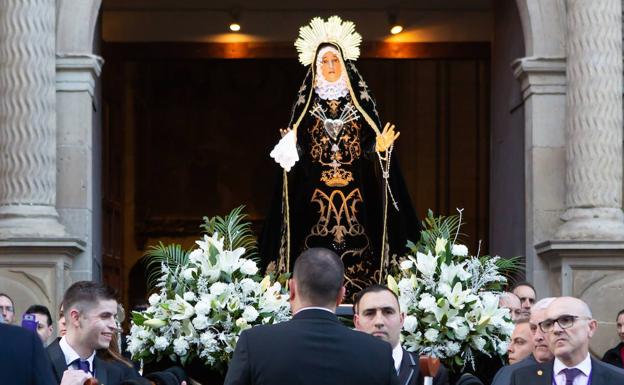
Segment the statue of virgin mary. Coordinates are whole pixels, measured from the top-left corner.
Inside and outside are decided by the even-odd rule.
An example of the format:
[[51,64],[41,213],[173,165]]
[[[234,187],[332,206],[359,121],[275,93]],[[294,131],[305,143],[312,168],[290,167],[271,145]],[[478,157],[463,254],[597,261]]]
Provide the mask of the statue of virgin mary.
[[282,138],[270,154],[284,168],[278,192],[281,198],[268,215],[261,244],[261,253],[265,262],[275,261],[280,272],[291,271],[296,257],[304,250],[314,247],[323,247],[335,251],[341,258],[345,266],[345,282],[351,294],[373,283],[385,282],[389,260],[392,255],[405,252],[407,240],[418,241],[420,227],[396,160],[393,156],[394,141],[400,136],[388,122],[382,129],[375,101],[367,85],[353,63],[358,57],[361,37],[355,30],[353,23],[334,16],[325,21],[320,18],[313,19],[309,26],[301,27],[299,39],[295,42],[301,63],[310,68],[298,92],[287,129],[281,130]]

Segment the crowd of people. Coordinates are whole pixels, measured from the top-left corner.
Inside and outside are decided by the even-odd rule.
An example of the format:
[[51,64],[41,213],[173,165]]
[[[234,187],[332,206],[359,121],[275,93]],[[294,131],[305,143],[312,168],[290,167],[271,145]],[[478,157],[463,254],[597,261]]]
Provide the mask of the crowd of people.
[[[263,384],[385,384],[422,385],[426,374],[420,370],[418,354],[403,349],[400,336],[405,317],[395,293],[386,286],[375,284],[364,289],[355,296],[353,307],[354,328],[345,327],[334,313],[345,294],[344,267],[339,257],[332,251],[320,248],[306,250],[297,260],[288,286],[293,319],[280,324],[254,327],[241,334],[224,382],[228,385]],[[59,310],[57,333],[55,337],[50,310],[41,305],[30,305],[23,318],[23,327],[16,327],[15,304],[9,295],[0,292],[0,306],[2,321],[0,325],[0,367],[3,385],[93,385],[186,384],[187,378],[182,368],[174,367],[141,376],[133,364],[120,353],[116,337],[119,326],[117,319],[118,305],[115,291],[106,285],[90,281],[75,282],[66,292]],[[564,385],[601,385],[624,384],[624,309],[617,314],[617,332],[622,342],[606,352],[601,361],[590,354],[589,343],[598,326],[588,305],[580,299],[571,297],[545,298],[538,301],[535,289],[524,281],[500,296],[499,305],[508,309],[516,325],[508,348],[507,365],[495,364],[500,358],[475,357],[476,370],[452,374],[442,366],[432,376],[432,385],[519,385],[523,384]]]

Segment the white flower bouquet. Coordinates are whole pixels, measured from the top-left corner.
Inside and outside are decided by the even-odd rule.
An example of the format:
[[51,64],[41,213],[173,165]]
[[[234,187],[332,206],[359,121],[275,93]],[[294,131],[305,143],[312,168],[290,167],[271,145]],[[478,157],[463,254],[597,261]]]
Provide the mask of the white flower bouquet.
[[255,250],[255,239],[250,235],[249,224],[240,222],[243,216],[238,208],[225,218],[205,219],[208,234],[196,243],[198,247],[190,252],[185,252],[177,245],[168,248],[161,245],[153,248],[151,256],[157,255],[162,258],[151,259],[152,267],[155,263],[161,265],[149,275],[156,290],[149,298],[149,306],[144,312],[133,312],[131,331],[127,338],[128,348],[134,359],[157,360],[164,358],[180,362],[184,365],[197,358],[205,365],[222,371],[230,359],[241,332],[256,325],[281,322],[290,318],[290,308],[285,288],[269,275],[262,277],[254,260],[245,257],[246,248],[236,246],[245,243],[250,249]]
[[402,335],[403,343],[407,350],[437,357],[452,371],[462,370],[469,361],[474,368],[473,353],[478,352],[488,355],[504,355],[514,326],[508,310],[498,308],[498,296],[507,279],[504,275],[517,270],[517,259],[506,260],[499,257],[470,256],[466,246],[456,243],[462,216],[434,218],[430,211],[425,223],[427,228],[421,233],[421,239],[417,244],[409,243],[412,253],[397,264],[395,275],[388,275],[388,285],[398,296],[401,309],[406,314]]

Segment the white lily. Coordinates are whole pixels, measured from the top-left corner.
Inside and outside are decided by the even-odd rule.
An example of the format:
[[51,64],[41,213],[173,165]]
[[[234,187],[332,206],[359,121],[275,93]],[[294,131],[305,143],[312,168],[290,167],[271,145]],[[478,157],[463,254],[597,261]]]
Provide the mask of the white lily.
[[430,252],[426,255],[422,253],[417,252],[416,258],[417,262],[416,264],[417,270],[421,272],[424,276],[429,278],[433,276],[436,270],[438,257],[437,256],[433,256]]
[[443,263],[440,268],[440,276],[439,281],[447,283],[450,285],[457,277],[462,281],[464,281],[471,277],[471,274],[466,271],[464,267],[464,263],[459,264],[454,264],[448,265]]
[[227,250],[223,251],[217,256],[218,260],[218,264],[220,265],[222,271],[226,272],[227,274],[231,274],[238,269],[239,269],[244,261],[241,262],[240,258],[245,252],[244,248],[240,247],[232,251]]
[[470,289],[462,290],[462,286],[460,282],[457,282],[450,293],[449,293],[447,297],[449,304],[455,308],[459,309],[463,308],[465,303],[474,301],[478,298],[472,294]]
[[169,309],[174,313],[170,319],[177,320],[181,320],[188,319],[195,314],[194,307],[177,294],[176,293],[175,299],[170,301],[169,302]]

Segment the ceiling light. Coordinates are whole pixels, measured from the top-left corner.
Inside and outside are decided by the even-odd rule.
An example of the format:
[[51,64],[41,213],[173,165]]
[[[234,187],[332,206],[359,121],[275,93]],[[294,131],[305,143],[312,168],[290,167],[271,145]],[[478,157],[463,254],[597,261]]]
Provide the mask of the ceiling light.
[[241,12],[240,9],[234,9],[230,10],[229,13],[231,19],[231,23],[229,25],[229,30],[233,32],[237,32],[241,30],[240,17]]
[[397,12],[388,11],[388,21],[390,29],[390,33],[394,35],[398,34],[403,31],[403,26],[398,21]]

